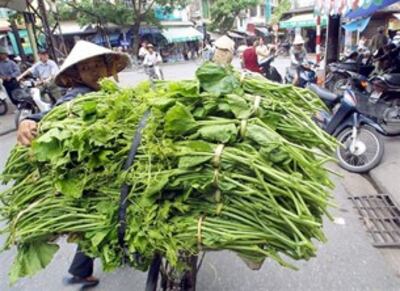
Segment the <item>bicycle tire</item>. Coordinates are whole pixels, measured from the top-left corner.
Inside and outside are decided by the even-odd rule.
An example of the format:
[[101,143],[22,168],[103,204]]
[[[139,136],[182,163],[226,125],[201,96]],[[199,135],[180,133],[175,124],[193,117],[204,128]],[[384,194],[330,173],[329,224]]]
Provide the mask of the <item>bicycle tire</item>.
[[[187,291],[196,291],[197,270],[197,266],[198,256],[189,256],[187,259],[190,269],[184,273],[179,283],[179,286],[176,286],[174,282],[169,279],[167,275],[162,272],[163,259],[160,255],[156,254],[153,259],[149,269],[146,284],[145,291],[155,291],[159,290],[168,291],[172,290]],[[169,265],[166,261],[165,266]],[[170,286],[174,286],[171,290]]]

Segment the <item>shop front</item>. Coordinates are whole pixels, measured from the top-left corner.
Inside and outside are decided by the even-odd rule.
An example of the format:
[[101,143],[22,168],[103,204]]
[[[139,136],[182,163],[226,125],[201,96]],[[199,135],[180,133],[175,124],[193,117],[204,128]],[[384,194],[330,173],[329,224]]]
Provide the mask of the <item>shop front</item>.
[[202,46],[202,42],[204,37],[202,33],[194,28],[193,26],[163,26],[161,33],[163,39],[159,45],[161,54],[163,58],[164,62],[172,63],[196,58],[199,56],[199,52]]
[[[295,34],[299,34],[302,35],[305,41],[305,46],[308,52],[315,52],[316,48],[316,16],[312,13],[304,13],[295,15],[290,18],[279,23],[279,28],[289,31],[287,34],[290,39],[284,40],[290,42],[293,40]],[[325,16],[321,18],[321,28],[324,28],[327,26],[327,17]],[[321,32],[321,37],[324,41],[326,31],[323,29]]]

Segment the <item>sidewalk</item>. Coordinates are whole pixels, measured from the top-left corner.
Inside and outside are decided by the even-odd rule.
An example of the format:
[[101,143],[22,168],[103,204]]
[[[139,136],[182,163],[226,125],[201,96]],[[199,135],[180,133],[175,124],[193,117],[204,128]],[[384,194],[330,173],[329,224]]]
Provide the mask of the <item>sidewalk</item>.
[[369,173],[372,179],[381,190],[386,194],[391,194],[397,204],[398,207],[400,207],[400,184],[399,180],[400,166],[400,137],[393,137],[389,138],[385,138],[384,145],[384,149],[385,151],[383,159],[379,166],[374,169]]
[[15,119],[14,108],[10,106],[9,110],[7,114],[3,116],[0,116],[0,136],[4,135],[16,130],[15,123]]

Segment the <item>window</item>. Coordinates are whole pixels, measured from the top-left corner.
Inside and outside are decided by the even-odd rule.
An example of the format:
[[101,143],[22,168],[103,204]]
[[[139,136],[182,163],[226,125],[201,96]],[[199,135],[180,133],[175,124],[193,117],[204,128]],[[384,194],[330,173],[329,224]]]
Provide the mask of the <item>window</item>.
[[250,8],[250,17],[256,17],[257,15],[257,6]]
[[260,13],[263,18],[265,15],[265,5],[260,5]]

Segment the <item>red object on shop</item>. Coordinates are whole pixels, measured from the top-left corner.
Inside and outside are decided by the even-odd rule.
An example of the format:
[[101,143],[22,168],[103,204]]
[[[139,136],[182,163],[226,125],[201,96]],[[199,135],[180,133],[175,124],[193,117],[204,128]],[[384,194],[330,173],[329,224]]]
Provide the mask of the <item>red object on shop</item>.
[[247,29],[246,29],[249,34],[254,35],[256,34],[256,28],[255,24],[251,23],[248,23],[247,25]]

